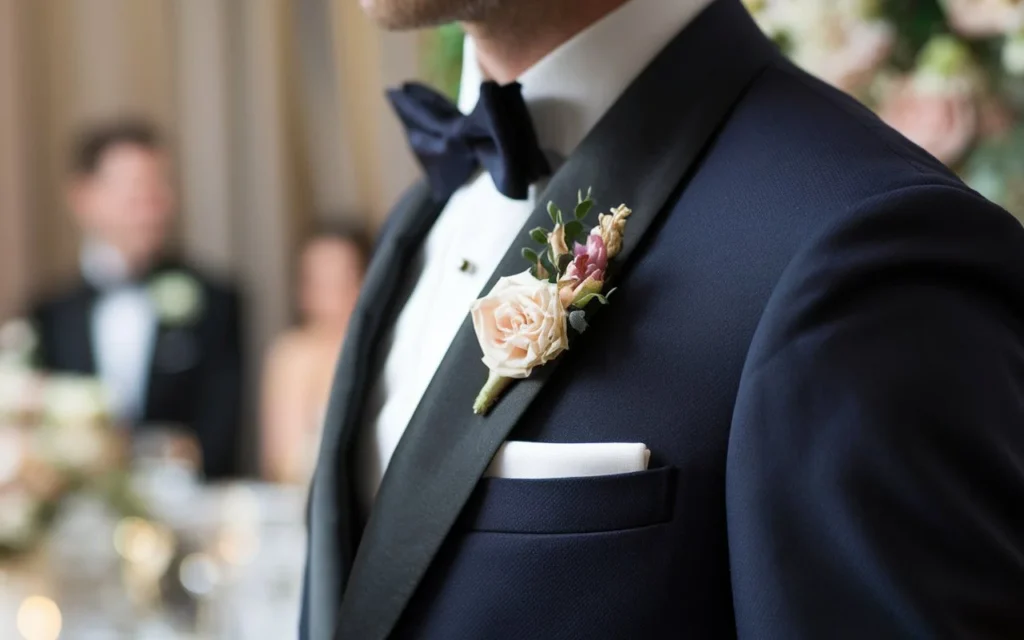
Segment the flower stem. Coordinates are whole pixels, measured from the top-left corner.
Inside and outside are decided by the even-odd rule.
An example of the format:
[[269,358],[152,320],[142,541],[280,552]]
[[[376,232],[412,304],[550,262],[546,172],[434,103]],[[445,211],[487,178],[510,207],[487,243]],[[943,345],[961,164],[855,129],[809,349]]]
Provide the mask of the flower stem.
[[476,415],[486,415],[494,405],[513,380],[513,378],[503,377],[491,371],[486,382],[474,401],[473,410]]

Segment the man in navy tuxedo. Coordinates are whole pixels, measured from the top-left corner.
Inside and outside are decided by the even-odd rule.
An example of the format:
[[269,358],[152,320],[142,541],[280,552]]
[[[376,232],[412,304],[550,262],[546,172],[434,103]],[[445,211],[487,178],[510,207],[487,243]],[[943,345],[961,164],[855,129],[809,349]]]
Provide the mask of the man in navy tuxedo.
[[69,204],[84,235],[79,277],[37,304],[32,316],[40,334],[39,364],[50,370],[98,376],[112,393],[117,419],[137,430],[157,425],[182,428],[198,442],[206,479],[221,479],[239,474],[241,371],[241,334],[238,296],[234,288],[205,275],[192,266],[168,257],[167,246],[175,216],[175,200],[166,151],[155,127],[144,121],[127,120],[101,124],[84,131],[75,149],[69,186]]
[[[377,250],[338,368],[310,505],[310,547],[300,635],[308,640],[390,638],[899,638],[1024,637],[1024,233],[1018,223],[848,97],[795,69],[761,34],[738,0],[362,0],[383,25],[402,29],[459,19],[469,34],[459,108],[423,87],[409,85],[390,94],[427,176],[395,207]],[[521,272],[529,230],[546,223],[549,199],[567,208],[589,184],[602,211],[623,202],[632,208],[622,249],[607,274],[618,290],[565,353],[516,383],[486,417],[472,413],[473,400],[487,372],[467,309],[501,277]]]

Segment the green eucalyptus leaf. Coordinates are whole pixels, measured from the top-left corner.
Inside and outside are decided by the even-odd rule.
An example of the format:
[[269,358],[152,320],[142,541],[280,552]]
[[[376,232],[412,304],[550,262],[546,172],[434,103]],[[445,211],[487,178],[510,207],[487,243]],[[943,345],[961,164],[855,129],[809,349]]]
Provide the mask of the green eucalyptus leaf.
[[558,262],[558,273],[564,273],[565,270],[570,262],[574,259],[571,253],[567,253],[559,257]]
[[574,305],[580,309],[585,308],[591,301],[595,299],[603,305],[607,305],[608,303],[607,296],[597,293],[591,293],[581,298],[580,300],[576,301]]
[[529,262],[533,265],[537,263],[539,258],[537,252],[529,248],[522,248],[522,256]]
[[558,272],[555,268],[551,260],[548,252],[544,252],[539,258],[546,271],[548,272],[548,281],[553,283],[557,281],[558,276]]
[[549,201],[547,209],[550,217],[554,224],[562,224],[563,219],[561,210],[557,206],[553,201]]
[[584,311],[580,310],[574,310],[569,313],[568,320],[571,327],[579,333],[584,333],[588,327],[588,323],[586,321],[586,315]]
[[564,227],[565,233],[565,238],[567,246],[571,246],[572,244],[584,230],[582,223],[577,220],[568,222]]
[[541,227],[537,227],[530,231],[530,237],[535,241],[541,244],[547,244],[549,231]]
[[581,202],[576,206],[575,211],[575,217],[577,220],[581,220],[585,218],[591,210],[594,204],[593,200],[586,199]]

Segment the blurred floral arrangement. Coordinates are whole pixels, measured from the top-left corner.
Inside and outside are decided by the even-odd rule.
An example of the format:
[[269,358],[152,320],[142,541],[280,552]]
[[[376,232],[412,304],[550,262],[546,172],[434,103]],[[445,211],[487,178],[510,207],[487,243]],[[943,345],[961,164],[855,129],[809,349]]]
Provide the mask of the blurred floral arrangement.
[[[1017,116],[1024,111],[1024,0],[742,0],[765,32],[802,68],[860,99],[893,127],[958,172],[969,185],[1024,220],[1024,126]],[[463,35],[456,25],[439,28],[431,39],[428,76],[451,95],[457,94]]]
[[81,376],[47,375],[33,369],[31,365],[37,339],[31,324],[17,319],[0,326],[0,560],[30,551],[43,538],[47,528],[59,513],[62,501],[72,493],[90,492],[101,498],[120,515],[137,515],[142,511],[130,492],[124,473],[122,440],[114,430],[108,395],[96,379]]
[[1024,0],[743,0],[759,24],[800,67],[856,97],[875,110],[883,120],[956,171],[975,189],[1024,219],[1024,130],[1017,116],[1024,107]]

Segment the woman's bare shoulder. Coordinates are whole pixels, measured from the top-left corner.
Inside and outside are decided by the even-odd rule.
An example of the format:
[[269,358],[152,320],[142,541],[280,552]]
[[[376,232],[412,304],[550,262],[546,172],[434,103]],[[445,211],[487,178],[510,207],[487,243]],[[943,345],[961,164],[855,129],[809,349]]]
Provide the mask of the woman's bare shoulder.
[[307,357],[310,350],[310,339],[301,329],[290,329],[276,336],[267,350],[267,361],[274,363],[283,364],[303,360]]

